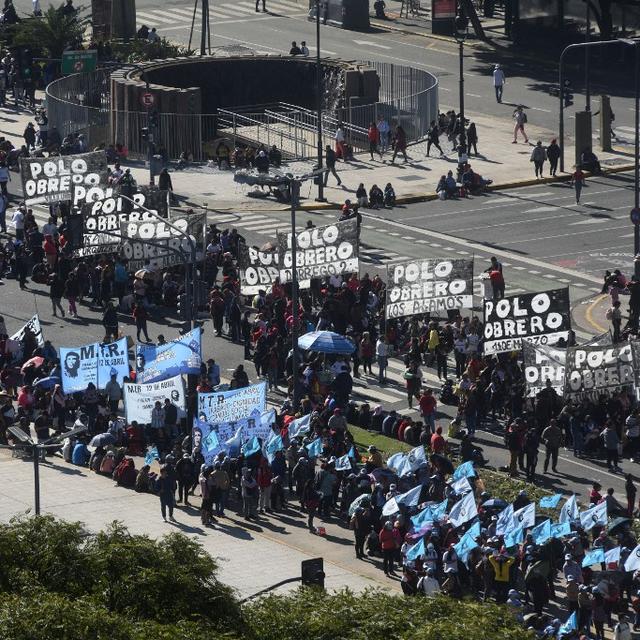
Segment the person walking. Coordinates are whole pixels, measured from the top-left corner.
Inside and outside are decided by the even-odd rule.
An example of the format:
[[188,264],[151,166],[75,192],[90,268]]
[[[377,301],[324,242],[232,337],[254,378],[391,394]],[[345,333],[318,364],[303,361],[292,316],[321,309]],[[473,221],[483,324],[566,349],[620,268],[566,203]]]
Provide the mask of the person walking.
[[440,157],[444,157],[444,153],[439,143],[439,136],[440,132],[437,124],[435,120],[432,120],[429,129],[427,133],[427,147],[426,156],[428,157],[430,154],[430,149],[433,145],[440,153]]
[[243,505],[243,515],[245,520],[251,519],[255,518],[256,506],[256,499],[258,491],[258,486],[256,480],[253,478],[251,470],[247,467],[242,467],[241,488],[241,493]]
[[170,521],[175,521],[173,514],[175,497],[176,483],[175,478],[169,475],[166,466],[162,466],[160,470],[160,475],[155,484],[155,490],[159,497],[160,501],[162,517],[165,522],[167,522],[167,509]]
[[502,103],[503,88],[506,81],[504,72],[499,64],[496,64],[494,68],[493,75],[493,84],[495,92],[497,103]]
[[378,151],[379,137],[379,132],[375,123],[371,122],[369,126],[368,132],[369,150],[372,162],[374,159],[374,153],[378,153],[382,159],[382,154]]
[[390,129],[389,125],[383,115],[378,116],[377,127],[379,134],[380,152],[382,156],[387,151],[389,144]]
[[546,451],[545,450],[544,471],[546,474],[551,460],[553,472],[557,472],[558,453],[562,438],[562,431],[557,425],[556,420],[552,419],[549,424],[549,425],[542,433],[542,437],[541,438],[545,445]]
[[478,136],[476,126],[474,122],[470,122],[466,135],[467,137],[467,155],[471,155],[472,146],[474,151],[474,155],[479,156],[477,148]]
[[324,186],[327,186],[329,174],[331,174],[336,178],[338,186],[341,186],[342,183],[336,171],[336,163],[337,159],[336,152],[332,149],[330,145],[327,145],[325,149],[325,163],[327,170],[324,176]]
[[547,157],[549,161],[550,169],[550,176],[556,176],[558,162],[560,157],[561,151],[556,139],[554,137],[549,145],[546,150]]
[[383,556],[383,569],[386,576],[395,573],[394,568],[394,558],[396,554],[396,550],[401,546],[401,538],[399,530],[393,526],[392,521],[386,521],[379,534],[379,541]]
[[60,310],[60,314],[64,319],[65,313],[61,305],[61,300],[65,291],[65,283],[57,272],[50,276],[49,287],[49,294],[52,305],[52,312],[53,316],[57,316],[56,309]]
[[512,142],[513,144],[517,144],[517,137],[518,131],[520,131],[525,140],[526,145],[529,141],[525,131],[524,126],[527,122],[527,116],[524,110],[522,105],[519,105],[514,111],[512,116],[515,123],[514,130],[514,138]]
[[531,154],[530,161],[534,163],[535,173],[536,178],[543,178],[543,165],[546,159],[546,153],[545,149],[542,145],[542,141],[538,140],[536,145],[533,149]]
[[401,125],[397,123],[394,135],[394,140],[393,144],[394,150],[391,163],[394,165],[395,159],[399,152],[403,155],[405,164],[409,160],[406,153],[407,141],[406,133]]
[[576,204],[580,203],[581,192],[586,180],[585,179],[585,175],[581,169],[578,165],[571,178],[571,183],[575,190]]
[[[261,0],[262,2],[262,12],[267,12],[266,7],[265,0]],[[260,0],[256,0],[255,7],[255,11],[258,12],[259,12],[259,8]]]
[[147,323],[148,314],[144,306],[140,303],[133,304],[132,313],[135,320],[137,336],[137,342],[141,341],[140,333],[144,333],[146,342],[152,342],[148,336]]
[[621,469],[618,465],[619,457],[618,448],[620,443],[620,439],[614,426],[612,426],[610,422],[607,422],[604,429],[601,434],[605,449],[607,466],[610,471],[617,471]]
[[346,140],[343,126],[343,122],[339,122],[335,134],[335,146],[336,158],[339,158],[346,162],[345,145]]
[[614,345],[620,341],[620,337],[622,320],[622,315],[620,307],[620,300],[615,300],[612,305],[606,312],[606,318],[611,322],[613,331],[612,332],[612,338]]
[[384,383],[386,379],[385,375],[388,362],[389,349],[386,340],[386,336],[380,336],[377,340],[375,349],[377,362],[379,371],[378,376],[378,380],[380,384]]

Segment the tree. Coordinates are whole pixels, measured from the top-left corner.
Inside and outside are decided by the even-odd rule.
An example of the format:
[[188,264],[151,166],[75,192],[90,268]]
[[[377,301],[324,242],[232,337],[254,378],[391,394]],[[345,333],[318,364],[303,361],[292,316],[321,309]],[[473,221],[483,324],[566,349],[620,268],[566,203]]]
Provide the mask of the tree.
[[15,26],[13,34],[13,46],[27,46],[33,51],[41,51],[48,57],[60,59],[64,50],[70,47],[76,47],[82,43],[86,29],[89,24],[89,18],[79,16],[83,8],[79,8],[75,15],[67,15],[61,11],[62,6],[58,7],[50,6],[39,19],[35,17],[24,19]]

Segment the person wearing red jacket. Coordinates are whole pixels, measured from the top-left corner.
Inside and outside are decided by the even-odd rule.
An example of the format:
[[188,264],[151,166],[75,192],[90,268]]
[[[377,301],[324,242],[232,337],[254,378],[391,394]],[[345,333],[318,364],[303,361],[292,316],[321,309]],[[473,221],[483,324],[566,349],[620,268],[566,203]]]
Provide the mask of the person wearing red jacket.
[[430,388],[426,388],[421,396],[419,400],[419,404],[421,415],[425,423],[429,425],[432,435],[435,431],[435,419],[437,403],[435,396]]
[[400,531],[393,527],[393,523],[391,521],[387,521],[379,534],[379,540],[383,554],[383,566],[384,572],[387,577],[390,573],[394,573],[394,556],[396,551],[401,545],[402,541]]
[[257,473],[257,478],[256,478],[259,489],[259,512],[262,513],[271,511],[270,505],[271,487],[273,476],[273,474],[266,458],[262,458]]
[[431,436],[430,447],[433,453],[441,454],[445,452],[446,448],[446,441],[442,434],[442,428],[438,427],[435,433]]
[[375,123],[371,122],[367,133],[369,144],[369,150],[372,162],[374,159],[373,153],[378,152],[382,159],[382,154],[378,150],[378,146],[380,139],[379,131]]

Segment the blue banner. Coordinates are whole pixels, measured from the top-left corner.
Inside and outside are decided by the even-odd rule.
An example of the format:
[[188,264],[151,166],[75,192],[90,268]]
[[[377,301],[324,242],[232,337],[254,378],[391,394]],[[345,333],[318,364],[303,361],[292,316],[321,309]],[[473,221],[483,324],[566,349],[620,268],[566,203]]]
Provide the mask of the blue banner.
[[188,374],[199,375],[202,360],[201,353],[201,330],[197,328],[179,338],[161,345],[148,345],[138,344],[136,350],[136,383],[149,383],[163,380],[181,374]]
[[75,348],[60,348],[61,377],[63,390],[66,394],[84,391],[89,383],[93,383],[97,389],[104,389],[112,374],[116,375],[118,383],[122,386],[124,378],[130,375],[126,337],[116,342],[103,344],[95,343]]
[[267,382],[263,382],[246,387],[227,391],[203,393],[198,393],[198,416],[203,417],[208,422],[215,424],[235,422],[250,417],[256,418],[266,409],[267,393]]

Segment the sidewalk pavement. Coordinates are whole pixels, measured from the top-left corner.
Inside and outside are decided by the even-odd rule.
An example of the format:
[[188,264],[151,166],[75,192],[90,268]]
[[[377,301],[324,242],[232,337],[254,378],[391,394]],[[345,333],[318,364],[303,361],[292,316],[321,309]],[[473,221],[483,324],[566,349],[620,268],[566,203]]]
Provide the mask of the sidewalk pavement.
[[[457,156],[446,136],[441,136],[440,143],[446,156],[440,158],[437,149],[432,148],[430,157],[426,157],[426,142],[416,143],[408,147],[409,162],[404,163],[401,156],[392,164],[389,150],[382,159],[377,155],[371,161],[369,153],[359,153],[351,163],[338,162],[337,169],[343,185],[338,187],[334,176],[329,176],[329,185],[325,190],[326,203],[320,204],[314,201],[317,189],[310,180],[301,187],[301,209],[340,208],[347,198],[354,200],[359,183],[363,183],[368,192],[374,183],[383,189],[388,182],[394,186],[398,204],[436,199],[435,189],[440,177],[450,170],[456,173]],[[536,111],[528,110],[529,122],[526,126],[529,145],[519,137],[518,144],[512,144],[514,123],[511,117],[517,104],[506,102],[495,107],[495,115],[467,112],[466,117],[476,123],[479,138],[478,149],[481,155],[470,157],[470,164],[475,172],[492,181],[491,190],[510,188],[543,182],[569,179],[574,163],[574,150],[572,136],[568,134],[565,143],[566,173],[554,178],[548,177],[549,164],[545,163],[546,177],[541,180],[535,177],[530,155],[535,141],[541,140],[546,147],[558,132],[536,125]],[[234,183],[232,171],[221,171],[200,163],[181,171],[170,169],[174,191],[184,206],[199,207],[206,203],[208,209],[219,211],[248,211],[287,210],[289,205],[279,203],[272,197],[267,197],[258,189]],[[28,122],[35,120],[32,112],[0,107],[0,133],[18,146],[23,144],[22,134]],[[594,140],[594,147],[605,171],[619,171],[632,169],[632,155],[628,149],[619,148],[610,153],[598,152]],[[122,163],[130,168],[139,184],[147,184],[149,180],[148,170],[140,163]],[[314,160],[291,163],[283,169],[297,175],[303,175],[313,169]],[[454,95],[449,95],[440,104],[441,112],[456,107]],[[20,178],[14,173],[13,180]]]
[[[310,534],[306,529],[306,521],[299,513],[288,510],[283,514],[248,523],[228,509],[225,516],[211,527],[202,527],[197,507],[178,507],[174,512],[177,522],[170,524],[162,521],[158,497],[117,487],[111,479],[91,473],[88,469],[68,464],[56,455],[40,466],[42,511],[70,521],[82,521],[90,531],[98,532],[115,520],[123,522],[133,534],[142,534],[157,539],[169,532],[178,531],[200,541],[206,551],[220,560],[219,579],[236,589],[240,597],[251,595],[281,580],[300,575],[300,561],[323,555],[327,589],[332,590],[348,587],[357,592],[369,586],[399,591],[399,582],[387,579],[371,561],[356,560],[350,532],[336,525],[334,520],[326,524],[316,519],[316,525],[326,525],[327,535],[323,537]],[[11,458],[6,451],[0,454],[0,521],[4,522],[33,508],[33,465],[28,461]],[[194,505],[200,505],[200,497],[191,499]],[[296,589],[295,583],[284,588]]]

